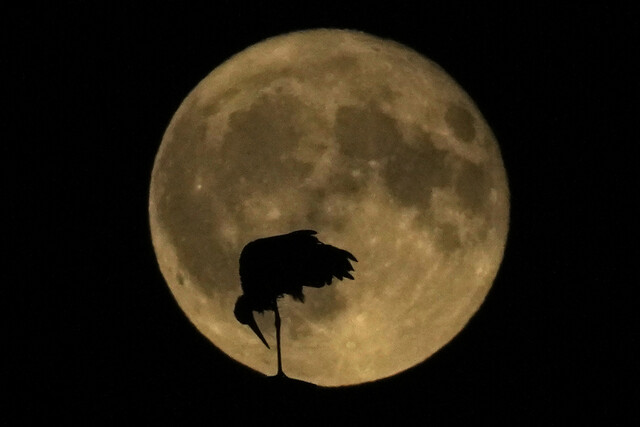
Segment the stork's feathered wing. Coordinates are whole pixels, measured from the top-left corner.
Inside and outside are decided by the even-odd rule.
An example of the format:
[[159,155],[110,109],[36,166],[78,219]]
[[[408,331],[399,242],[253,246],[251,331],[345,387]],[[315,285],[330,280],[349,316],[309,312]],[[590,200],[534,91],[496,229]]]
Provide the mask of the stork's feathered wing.
[[315,237],[316,231],[310,230],[300,230],[286,234],[255,240],[245,246],[240,257],[240,273],[243,295],[238,298],[235,310],[236,317],[241,323],[249,325],[266,346],[269,347],[258,327],[253,316],[253,311],[274,310],[277,314],[277,299],[287,294],[300,301],[304,301],[303,286],[318,288],[332,283],[333,277],[341,280],[346,277],[353,281],[351,261],[358,261],[350,252],[321,242]]

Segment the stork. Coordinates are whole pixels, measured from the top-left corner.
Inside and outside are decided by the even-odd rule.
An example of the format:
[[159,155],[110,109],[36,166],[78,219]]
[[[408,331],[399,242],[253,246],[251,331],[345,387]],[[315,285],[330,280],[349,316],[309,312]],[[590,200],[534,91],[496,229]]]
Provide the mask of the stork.
[[280,327],[281,323],[277,300],[287,294],[292,296],[297,301],[304,302],[303,286],[318,288],[331,284],[334,277],[340,280],[344,278],[354,279],[350,272],[354,270],[349,260],[358,262],[350,252],[321,242],[315,236],[318,232],[311,230],[299,230],[286,234],[258,239],[247,244],[242,250],[239,261],[239,270],[243,294],[236,301],[234,312],[236,318],[241,324],[248,325],[261,341],[270,348],[259,328],[253,315],[254,311],[262,313],[266,310],[274,311],[276,332],[278,369],[277,377],[285,377],[282,369]]

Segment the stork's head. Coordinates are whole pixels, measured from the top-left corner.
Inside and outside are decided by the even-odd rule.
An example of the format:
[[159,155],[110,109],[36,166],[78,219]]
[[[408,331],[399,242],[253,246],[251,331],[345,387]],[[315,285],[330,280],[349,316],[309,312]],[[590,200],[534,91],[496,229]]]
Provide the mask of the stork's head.
[[244,294],[237,299],[235,306],[234,313],[236,318],[241,324],[248,325],[258,337],[265,345],[268,348],[270,348],[266,340],[260,330],[257,324],[253,314],[254,308],[251,298]]

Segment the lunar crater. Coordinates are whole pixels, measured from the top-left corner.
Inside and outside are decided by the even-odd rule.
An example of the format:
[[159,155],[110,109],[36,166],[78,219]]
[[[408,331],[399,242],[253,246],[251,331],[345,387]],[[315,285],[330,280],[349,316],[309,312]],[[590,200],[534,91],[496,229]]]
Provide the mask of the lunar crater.
[[465,142],[469,143],[475,139],[476,133],[473,115],[465,108],[457,105],[450,105],[446,111],[445,118],[447,124],[453,131],[455,136]]

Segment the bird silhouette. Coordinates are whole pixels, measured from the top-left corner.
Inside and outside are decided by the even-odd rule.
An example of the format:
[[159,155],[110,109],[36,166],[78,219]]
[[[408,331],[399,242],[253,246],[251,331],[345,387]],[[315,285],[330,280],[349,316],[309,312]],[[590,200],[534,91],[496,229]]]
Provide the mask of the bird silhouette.
[[236,301],[234,312],[236,318],[241,324],[248,325],[263,343],[270,348],[259,328],[252,312],[262,313],[266,310],[274,311],[276,332],[278,364],[277,376],[285,377],[282,367],[280,330],[281,321],[278,309],[277,300],[287,294],[304,303],[303,286],[318,288],[331,284],[334,277],[340,280],[344,278],[354,279],[350,272],[354,270],[349,260],[358,262],[355,257],[347,251],[321,242],[315,237],[316,231],[310,230],[299,230],[286,234],[258,239],[247,244],[242,250],[239,261],[239,269],[243,294]]

